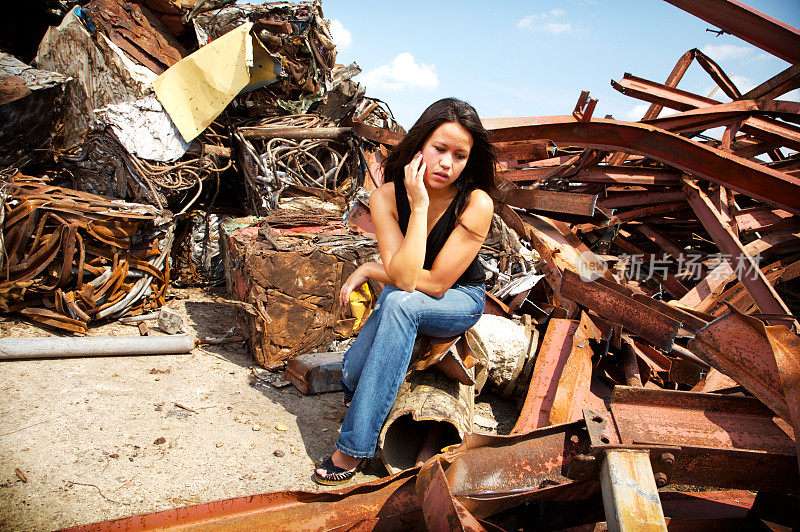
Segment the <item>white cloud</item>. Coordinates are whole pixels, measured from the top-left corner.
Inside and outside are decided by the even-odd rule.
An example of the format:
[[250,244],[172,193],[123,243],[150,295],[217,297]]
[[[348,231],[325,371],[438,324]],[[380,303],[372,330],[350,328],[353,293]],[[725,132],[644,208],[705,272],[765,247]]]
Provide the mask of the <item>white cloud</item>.
[[563,23],[555,22],[553,19],[566,16],[566,11],[558,7],[547,12],[539,14],[530,14],[518,21],[517,26],[522,29],[527,29],[533,31],[541,31],[557,35],[565,33],[571,33],[575,31],[571,23]]
[[570,22],[564,24],[551,22],[546,24],[543,28],[547,32],[555,34],[569,33],[574,31]]
[[417,89],[432,90],[438,87],[439,83],[434,64],[416,63],[413,56],[408,52],[402,52],[395,57],[390,64],[383,65],[360,76],[360,82],[366,85],[368,89],[398,91],[410,89]]
[[534,29],[534,23],[539,17],[539,15],[529,15],[521,19],[517,24],[519,28],[528,29]]
[[352,42],[352,35],[350,31],[346,29],[342,23],[337,19],[331,19],[329,29],[334,43],[339,51],[343,50],[349,47]]
[[753,48],[728,44],[714,45],[709,44],[703,47],[701,51],[716,61],[723,61],[729,59],[736,59],[744,57],[748,55],[752,52]]
[[634,122],[641,120],[647,110],[648,110],[650,106],[649,102],[644,104],[638,104],[623,113],[623,120]]

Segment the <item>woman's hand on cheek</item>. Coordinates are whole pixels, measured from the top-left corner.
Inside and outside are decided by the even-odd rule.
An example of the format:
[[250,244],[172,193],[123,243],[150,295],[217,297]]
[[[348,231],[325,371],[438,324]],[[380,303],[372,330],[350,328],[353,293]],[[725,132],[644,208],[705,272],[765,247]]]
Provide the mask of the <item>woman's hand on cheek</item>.
[[404,181],[412,209],[418,209],[427,208],[429,204],[429,197],[424,182],[424,176],[426,168],[426,164],[423,160],[422,153],[420,152],[404,167],[405,173]]

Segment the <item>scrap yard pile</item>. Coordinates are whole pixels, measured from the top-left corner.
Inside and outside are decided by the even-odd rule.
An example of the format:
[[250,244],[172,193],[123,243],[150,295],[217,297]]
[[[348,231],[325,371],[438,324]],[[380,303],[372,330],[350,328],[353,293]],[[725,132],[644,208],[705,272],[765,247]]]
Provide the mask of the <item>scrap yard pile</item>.
[[[198,505],[193,512],[174,510],[113,522],[118,527],[235,523],[240,527],[323,529],[367,527],[495,530],[538,500],[539,518],[553,528],[630,522],[701,528],[722,518],[735,527],[757,520],[796,526],[800,472],[800,103],[781,98],[800,86],[800,31],[729,0],[715,0],[711,10],[683,0],[667,1],[793,65],[743,94],[713,58],[694,48],[684,54],[663,83],[626,73],[611,83],[617,91],[651,105],[639,123],[592,117],[597,101],[582,92],[571,115],[485,119],[498,157],[494,222],[479,257],[488,274],[485,316],[460,339],[419,339],[409,374],[379,440],[380,457],[390,477],[330,492],[289,491]],[[352,294],[348,309],[337,304],[341,285],[361,262],[379,259],[368,208],[369,193],[384,182],[380,163],[405,134],[384,102],[365,96],[366,88],[352,79],[361,69],[336,64],[336,50],[319,2],[244,4],[209,0],[95,0],[71,7],[38,45],[32,67],[7,54],[0,58],[0,151],[2,240],[0,310],[65,333],[82,334],[96,323],[153,312],[165,305],[170,286],[225,285],[239,309],[238,329],[259,366],[282,373],[304,393],[337,390],[342,351],[369,314],[382,287],[372,282]],[[516,402],[519,416],[502,435],[482,429],[475,396]],[[695,61],[718,87],[719,99],[678,89],[678,84]],[[657,491],[669,484],[707,487],[715,491]],[[593,501],[564,513],[568,501]]]

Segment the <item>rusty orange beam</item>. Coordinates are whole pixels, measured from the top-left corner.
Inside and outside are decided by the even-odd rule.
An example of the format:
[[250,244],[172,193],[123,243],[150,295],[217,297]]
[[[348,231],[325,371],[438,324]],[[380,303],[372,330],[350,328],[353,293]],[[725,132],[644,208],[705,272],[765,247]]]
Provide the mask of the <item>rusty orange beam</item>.
[[559,383],[568,361],[576,352],[581,353],[588,350],[588,356],[592,357],[585,334],[580,334],[581,322],[574,320],[552,318],[549,322],[540,348],[536,356],[534,368],[524,403],[517,421],[510,434],[520,434],[553,424],[550,419],[555,402]]
[[590,147],[611,151],[622,150],[641,154],[760,200],[795,213],[800,213],[800,179],[748,160],[695,142],[653,126],[600,119],[580,124],[573,119],[568,121],[536,124],[493,130],[492,135],[494,141],[507,141],[525,138],[542,138],[565,144]]
[[652,103],[680,111],[688,111],[693,109],[715,105],[720,103],[719,101],[697,95],[693,93],[633,75],[627,72],[619,82],[611,81],[612,87],[623,94]]
[[[684,53],[678,61],[664,84],[669,87],[676,87],[691,64],[695,56],[696,49],[692,49]],[[652,103],[643,116],[642,121],[657,118],[663,109],[662,105],[656,103]],[[609,164],[614,165],[620,165],[629,158],[629,154],[624,152],[616,152],[609,158]]]
[[598,197],[596,194],[587,194],[534,189],[524,189],[514,188],[498,192],[496,200],[508,205],[525,209],[588,216],[593,216]]
[[755,99],[759,98],[772,99],[776,98],[796,88],[800,87],[800,63],[792,66],[747,92],[742,97],[742,99]]
[[[631,75],[626,73],[619,83],[612,81],[612,86],[624,94],[646,101],[660,104],[681,111],[688,111],[695,108],[705,108],[719,104],[720,102],[658,83]],[[761,139],[779,146],[785,146],[796,150],[800,149],[800,129],[793,126],[770,119],[753,116],[747,119],[747,132]]]
[[649,341],[655,346],[666,351],[670,351],[680,327],[681,323],[634,299],[625,293],[624,287],[602,279],[586,282],[575,273],[569,270],[564,270],[560,291],[563,296],[597,313],[602,317],[622,326],[628,330]]
[[734,0],[665,0],[669,3],[685,11],[782,59],[792,64],[800,63],[800,31],[793,27]]
[[[736,236],[731,231],[729,226],[725,223],[707,195],[695,184],[687,180],[685,187],[686,196],[689,203],[700,221],[722,252],[728,255],[734,267],[734,271],[742,283],[747,289],[762,312],[768,314],[780,314],[792,317],[792,313],[770,283]],[[796,320],[792,319],[792,323],[800,329]],[[782,323],[781,320],[774,323]]]
[[800,118],[800,102],[747,99],[726,103],[721,103],[693,109],[665,117],[649,120],[643,120],[647,123],[666,130],[675,132],[696,131],[721,125],[725,125],[749,116],[754,113],[762,113],[766,115],[788,118]]
[[711,366],[734,379],[774,412],[793,426],[798,463],[800,464],[800,370],[800,338],[784,326],[766,326],[759,320],[734,311],[714,321],[698,332],[689,344],[689,349],[708,362]]

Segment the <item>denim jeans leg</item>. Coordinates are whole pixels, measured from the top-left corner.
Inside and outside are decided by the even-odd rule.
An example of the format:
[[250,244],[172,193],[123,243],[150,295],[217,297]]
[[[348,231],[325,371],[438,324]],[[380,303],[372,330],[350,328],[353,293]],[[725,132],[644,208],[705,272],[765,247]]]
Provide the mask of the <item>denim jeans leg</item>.
[[345,403],[350,402],[372,345],[380,318],[383,301],[388,293],[396,289],[388,285],[381,293],[365,324],[359,332],[354,342],[344,354],[342,364],[342,375],[341,382],[344,394]]
[[348,411],[345,417],[336,447],[343,453],[356,457],[368,457],[374,454],[380,429],[394,401],[405,376],[418,329],[424,329],[438,336],[460,334],[475,323],[482,313],[483,303],[477,301],[475,296],[456,289],[451,289],[441,298],[433,298],[417,291],[410,293],[387,287],[376,322],[376,330]]

